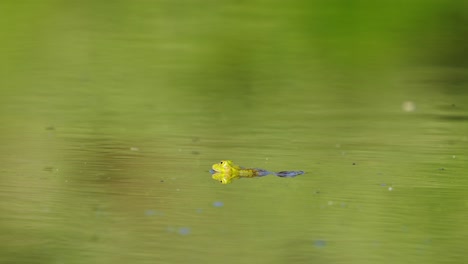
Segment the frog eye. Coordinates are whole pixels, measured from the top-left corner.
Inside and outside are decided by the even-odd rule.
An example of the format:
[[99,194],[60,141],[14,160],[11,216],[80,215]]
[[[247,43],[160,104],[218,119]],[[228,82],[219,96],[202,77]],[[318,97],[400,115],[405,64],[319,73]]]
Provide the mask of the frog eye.
[[220,164],[223,164],[223,161],[221,161]]

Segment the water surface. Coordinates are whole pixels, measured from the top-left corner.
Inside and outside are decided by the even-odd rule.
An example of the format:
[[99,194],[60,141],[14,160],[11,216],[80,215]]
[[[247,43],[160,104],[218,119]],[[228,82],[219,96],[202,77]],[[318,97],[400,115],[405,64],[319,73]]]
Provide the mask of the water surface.
[[[45,1],[43,6],[7,4],[0,18],[9,20],[2,43],[0,114],[0,164],[0,263],[393,263],[466,263],[468,191],[468,103],[466,63],[454,36],[460,29],[452,26],[436,3],[414,4],[407,7],[424,11],[421,16],[399,14],[396,4],[377,17],[372,3],[349,7],[320,4],[314,7],[299,2],[272,7],[260,2],[180,6],[166,1],[116,4],[111,7],[90,2],[74,6]],[[272,176],[237,180],[227,186],[213,180],[208,172],[212,164],[228,158],[243,166],[273,170],[303,170],[308,173],[291,179]],[[427,21],[440,26],[424,31]],[[444,10],[459,10],[456,4],[447,4]],[[388,22],[396,13],[400,15],[400,22]],[[436,36],[438,45],[426,40]]]

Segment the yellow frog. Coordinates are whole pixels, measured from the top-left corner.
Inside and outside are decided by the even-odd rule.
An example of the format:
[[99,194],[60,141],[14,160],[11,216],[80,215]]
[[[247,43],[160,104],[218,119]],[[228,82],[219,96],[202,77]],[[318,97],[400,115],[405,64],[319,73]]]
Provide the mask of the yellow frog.
[[224,160],[218,163],[212,165],[212,171],[213,172],[212,178],[219,181],[224,184],[228,184],[234,179],[242,177],[254,177],[258,176],[255,169],[244,169],[240,167],[229,160]]
[[250,178],[264,176],[271,174],[281,177],[294,177],[298,175],[304,174],[304,171],[291,171],[271,172],[266,170],[254,168],[243,168],[235,164],[229,160],[224,160],[212,165],[212,169],[210,170],[213,179],[219,181],[223,184],[229,184],[234,179],[243,177]]

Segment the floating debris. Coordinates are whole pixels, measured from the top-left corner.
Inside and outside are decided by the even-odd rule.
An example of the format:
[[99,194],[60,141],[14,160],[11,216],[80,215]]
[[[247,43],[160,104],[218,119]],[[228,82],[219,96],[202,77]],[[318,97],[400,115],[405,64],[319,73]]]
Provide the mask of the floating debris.
[[325,240],[315,240],[314,242],[314,246],[317,248],[322,248],[326,247],[327,243]]
[[145,211],[145,215],[148,216],[161,216],[165,214],[163,212],[151,209],[149,209]]
[[190,228],[186,227],[181,227],[180,229],[179,227],[178,233],[181,235],[189,235],[191,232]]
[[415,111],[416,107],[415,103],[411,101],[407,101],[403,102],[402,106],[402,110],[406,112],[411,112]]
[[223,207],[224,205],[225,204],[221,201],[215,201],[214,203],[213,201],[213,206],[216,207]]

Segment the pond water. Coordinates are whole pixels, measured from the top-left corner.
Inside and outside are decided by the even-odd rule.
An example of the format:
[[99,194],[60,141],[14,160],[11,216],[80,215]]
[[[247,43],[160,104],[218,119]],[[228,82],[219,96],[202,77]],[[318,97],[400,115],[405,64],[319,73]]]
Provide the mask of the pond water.
[[[465,263],[468,240],[468,76],[466,54],[454,37],[459,27],[447,32],[451,25],[434,1],[409,5],[410,11],[426,7],[421,15],[400,14],[400,22],[387,22],[401,7],[391,6],[377,17],[372,2],[362,6],[318,5],[319,11],[302,2],[269,6],[259,0],[248,3],[178,5],[167,1],[132,3],[119,2],[111,7],[90,1],[79,5],[45,1],[40,5],[31,1],[30,5],[6,4],[0,16],[5,34],[2,43],[0,69],[0,163],[0,263]],[[273,170],[303,170],[307,173],[294,178],[266,177],[236,180],[225,186],[211,179],[209,168],[224,158],[243,166]],[[460,10],[455,4],[446,4],[443,10]],[[439,26],[426,30],[426,21]]]

